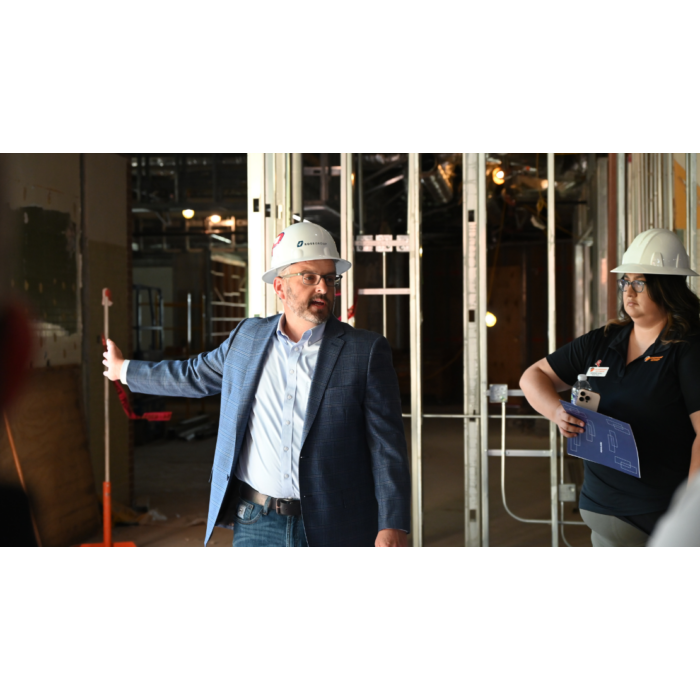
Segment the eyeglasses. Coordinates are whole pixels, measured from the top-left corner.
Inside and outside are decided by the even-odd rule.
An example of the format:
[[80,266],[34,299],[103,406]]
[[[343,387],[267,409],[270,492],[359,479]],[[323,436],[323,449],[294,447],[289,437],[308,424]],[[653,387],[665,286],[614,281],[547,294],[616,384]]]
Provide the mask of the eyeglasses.
[[617,281],[618,289],[624,293],[630,284],[637,293],[642,293],[645,287],[646,281],[644,280],[634,280],[620,279]]
[[335,274],[323,275],[314,273],[304,272],[301,272],[280,276],[280,278],[284,279],[296,276],[302,276],[302,283],[307,286],[317,286],[322,278],[325,282],[327,287],[339,287],[342,277],[343,276]]

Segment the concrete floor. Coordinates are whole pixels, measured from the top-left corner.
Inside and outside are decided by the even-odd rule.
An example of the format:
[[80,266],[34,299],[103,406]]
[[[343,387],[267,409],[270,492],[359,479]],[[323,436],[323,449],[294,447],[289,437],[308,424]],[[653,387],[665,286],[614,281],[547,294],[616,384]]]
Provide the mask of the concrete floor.
[[[215,437],[187,442],[177,439],[161,439],[135,449],[135,494],[137,503],[145,504],[167,519],[138,525],[114,527],[114,540],[134,541],[139,546],[203,546],[209,493],[209,477],[215,449]],[[464,546],[463,468],[463,423],[455,419],[426,419],[424,425],[424,546]],[[546,519],[549,514],[549,459],[513,458],[506,463],[506,492],[510,509],[521,517]],[[499,458],[491,458],[489,470],[490,490],[490,546],[551,546],[550,526],[519,523],[506,513],[501,502]],[[521,425],[509,426],[507,448],[549,449],[545,421],[530,422],[520,421]],[[566,526],[565,535],[571,546],[590,546],[590,531],[584,526]],[[216,528],[209,546],[231,546],[232,531]],[[491,420],[490,447],[500,447],[500,421]],[[571,503],[566,505],[566,520],[580,520]],[[175,403],[167,409],[175,409],[174,422],[184,417],[182,406]],[[407,441],[410,446],[410,422],[405,420]]]

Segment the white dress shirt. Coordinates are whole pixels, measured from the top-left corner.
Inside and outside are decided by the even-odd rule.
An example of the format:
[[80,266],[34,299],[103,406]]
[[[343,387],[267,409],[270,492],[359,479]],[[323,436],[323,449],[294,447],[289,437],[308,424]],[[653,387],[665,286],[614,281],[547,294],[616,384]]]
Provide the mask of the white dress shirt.
[[[260,492],[273,497],[299,499],[299,461],[302,433],[310,389],[325,329],[325,323],[306,331],[297,343],[293,343],[284,332],[284,315],[282,315],[265,359],[260,380],[254,398],[236,471],[236,476]],[[124,360],[120,375],[121,382],[126,384],[128,360]]]
[[299,461],[302,433],[310,389],[325,328],[325,323],[306,331],[297,344],[293,343],[283,331],[284,315],[282,315],[265,360],[249,418],[244,442],[241,448],[236,476],[260,492],[273,497],[299,499]]

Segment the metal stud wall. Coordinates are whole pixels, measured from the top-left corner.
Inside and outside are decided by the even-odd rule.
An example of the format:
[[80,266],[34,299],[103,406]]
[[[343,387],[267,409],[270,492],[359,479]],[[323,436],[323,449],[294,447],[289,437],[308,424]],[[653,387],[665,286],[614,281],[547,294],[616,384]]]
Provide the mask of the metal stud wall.
[[[340,255],[354,263],[355,249],[383,252],[383,284],[372,289],[354,289],[354,267],[344,275],[341,291],[341,319],[354,325],[354,300],[357,294],[380,294],[383,298],[383,328],[386,336],[386,294],[408,294],[410,299],[410,340],[411,419],[412,537],[414,546],[423,546],[422,433],[424,419],[453,418],[463,421],[464,441],[464,546],[489,546],[489,457],[500,457],[502,501],[507,512],[520,522],[550,525],[552,546],[559,546],[561,527],[582,523],[564,521],[564,501],[570,500],[571,484],[564,483],[564,445],[554,424],[549,425],[549,450],[505,450],[506,423],[505,402],[508,396],[523,396],[519,389],[502,385],[489,386],[487,372],[488,347],[485,329],[487,268],[486,153],[462,153],[463,193],[462,224],[463,312],[463,413],[446,415],[423,414],[421,363],[422,358],[421,307],[422,267],[420,153],[408,154],[406,236],[389,242],[363,235],[361,195],[357,215],[353,207],[355,180],[353,173],[353,154],[345,153],[340,157],[341,195],[341,226]],[[269,265],[273,240],[285,226],[303,216],[301,185],[301,154],[248,154],[250,295],[250,316],[277,313],[276,298],[259,278]],[[611,246],[618,263],[634,236],[649,227],[674,228],[673,154],[618,154],[613,171],[616,213],[604,237],[614,236]],[[504,484],[506,460],[518,457],[548,457],[550,462],[550,518],[545,520],[524,519],[514,514],[506,505]],[[555,205],[555,153],[547,153],[547,317],[548,353],[556,350]],[[697,267],[697,175],[696,154],[686,154],[686,185],[685,240],[693,268]],[[607,285],[608,267],[586,263],[586,251],[576,249],[574,262],[581,289],[573,297],[580,304],[591,306],[590,285]],[[386,289],[386,250],[405,250],[407,245],[409,257],[409,289]],[[501,420],[501,449],[488,449],[489,420]],[[579,309],[579,329],[603,314],[601,297],[594,315],[591,308]],[[500,414],[489,415],[489,403],[501,403]],[[362,174],[360,158],[356,174],[361,190]]]

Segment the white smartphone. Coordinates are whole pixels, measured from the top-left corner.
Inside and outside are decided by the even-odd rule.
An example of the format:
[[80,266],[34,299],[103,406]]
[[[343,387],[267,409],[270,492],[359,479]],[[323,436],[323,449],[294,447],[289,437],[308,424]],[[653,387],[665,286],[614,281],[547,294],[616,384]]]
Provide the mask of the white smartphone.
[[575,405],[597,412],[600,400],[600,394],[586,389],[581,389],[578,393]]

